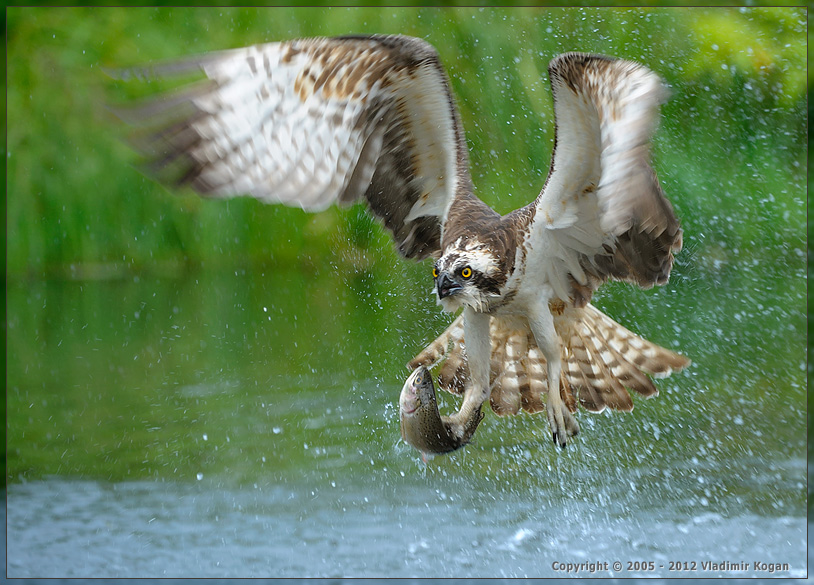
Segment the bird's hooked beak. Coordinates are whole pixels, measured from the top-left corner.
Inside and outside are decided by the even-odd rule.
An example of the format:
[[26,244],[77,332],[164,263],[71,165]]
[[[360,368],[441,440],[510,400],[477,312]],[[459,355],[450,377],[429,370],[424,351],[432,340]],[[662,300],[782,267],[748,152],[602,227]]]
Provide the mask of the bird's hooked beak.
[[462,290],[463,286],[448,276],[448,273],[442,272],[436,280],[436,288],[439,299],[443,299],[449,296],[456,294]]

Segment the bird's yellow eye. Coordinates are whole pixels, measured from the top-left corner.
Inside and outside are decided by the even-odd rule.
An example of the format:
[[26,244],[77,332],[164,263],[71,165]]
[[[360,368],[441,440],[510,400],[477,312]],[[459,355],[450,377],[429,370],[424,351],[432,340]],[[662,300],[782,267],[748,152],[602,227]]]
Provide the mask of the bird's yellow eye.
[[472,276],[472,272],[471,268],[467,266],[461,271],[461,276],[464,278],[469,278]]
[[437,278],[439,274],[438,270],[435,266],[434,268],[433,266],[432,273],[433,278]]

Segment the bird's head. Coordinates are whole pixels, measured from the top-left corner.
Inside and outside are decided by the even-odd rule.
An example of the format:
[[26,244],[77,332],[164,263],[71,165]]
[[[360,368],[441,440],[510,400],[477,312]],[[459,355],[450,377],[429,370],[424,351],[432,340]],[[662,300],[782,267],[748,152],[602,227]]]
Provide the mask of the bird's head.
[[489,246],[476,240],[459,239],[445,250],[443,254],[433,267],[433,274],[438,302],[445,311],[453,312],[462,306],[469,306],[480,312],[488,310],[489,302],[500,296],[499,262]]

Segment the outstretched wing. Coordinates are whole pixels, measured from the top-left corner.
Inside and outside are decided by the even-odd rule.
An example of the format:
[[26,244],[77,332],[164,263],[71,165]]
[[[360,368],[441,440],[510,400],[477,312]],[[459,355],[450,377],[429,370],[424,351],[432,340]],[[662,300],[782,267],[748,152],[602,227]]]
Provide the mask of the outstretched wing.
[[609,279],[628,281],[646,288],[667,282],[672,267],[673,255],[682,246],[682,233],[671,205],[664,195],[650,163],[649,141],[657,123],[659,105],[666,97],[667,91],[658,76],[639,64],[597,55],[569,53],[555,58],[549,65],[549,75],[553,93],[556,125],[555,146],[548,179],[535,203],[535,221],[544,222],[546,237],[552,238],[555,245],[545,247],[553,259],[549,265],[549,280],[562,300],[573,299],[577,306],[584,306],[601,283]]
[[441,225],[459,184],[469,182],[468,157],[460,121],[442,65],[434,48],[423,40],[401,36],[358,36],[293,40],[215,53],[187,61],[114,72],[121,78],[175,75],[201,68],[208,80],[130,110],[118,110],[121,116],[141,127],[134,141],[150,162],[148,169],[160,180],[174,185],[189,185],[203,195],[218,197],[249,195],[266,202],[278,202],[312,211],[322,210],[335,202],[345,205],[363,196],[373,213],[383,221],[404,257],[422,259],[439,251]]

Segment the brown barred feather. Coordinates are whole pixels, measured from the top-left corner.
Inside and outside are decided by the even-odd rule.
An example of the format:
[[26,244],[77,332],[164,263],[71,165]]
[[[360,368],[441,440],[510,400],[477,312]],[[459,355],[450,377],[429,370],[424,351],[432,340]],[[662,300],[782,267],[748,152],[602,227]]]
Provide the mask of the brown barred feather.
[[439,386],[444,390],[454,394],[461,395],[464,393],[466,381],[468,380],[468,369],[465,358],[464,347],[462,341],[457,340],[453,342],[453,348],[444,364],[439,372],[438,381]]
[[505,358],[502,371],[496,376],[496,380],[492,387],[490,403],[494,412],[499,415],[517,414],[521,408],[521,395],[520,388],[528,385],[528,374],[520,361],[528,354],[528,335],[522,331],[515,331],[509,335],[504,345],[505,349]]
[[463,316],[461,315],[440,335],[408,363],[407,367],[411,371],[423,365],[430,368],[437,364],[443,358],[452,339],[459,341],[463,339]]
[[[658,395],[658,390],[648,375],[663,377],[690,365],[689,359],[646,340],[620,325],[588,303],[582,308],[568,307],[555,317],[555,326],[561,338],[563,367],[560,383],[560,393],[569,411],[576,412],[577,403],[590,412],[600,412],[606,408],[624,411],[633,410],[630,390],[647,397]],[[526,321],[514,318],[492,317],[490,329],[492,344],[490,379],[491,389],[490,404],[495,413],[502,416],[525,411],[531,413],[544,412],[547,387],[546,361],[538,347]],[[408,368],[437,364],[446,356],[438,375],[438,387],[455,394],[462,395],[468,378],[463,339],[463,317],[459,316],[450,327],[409,363]]]
[[545,410],[545,406],[543,395],[547,391],[546,382],[546,372],[545,368],[546,361],[543,356],[541,351],[536,347],[530,347],[524,364],[527,375],[528,385],[521,388],[521,396],[522,406],[525,411],[531,413],[541,412]]
[[576,399],[577,393],[572,388],[565,372],[563,371],[561,375],[561,381],[560,390],[561,396],[566,406],[571,413],[576,412],[577,408],[577,403]]

